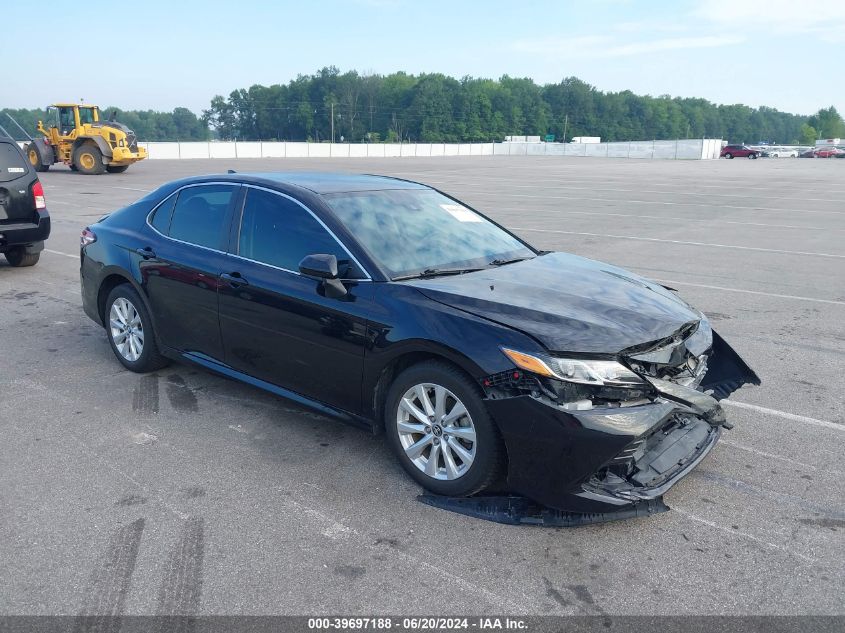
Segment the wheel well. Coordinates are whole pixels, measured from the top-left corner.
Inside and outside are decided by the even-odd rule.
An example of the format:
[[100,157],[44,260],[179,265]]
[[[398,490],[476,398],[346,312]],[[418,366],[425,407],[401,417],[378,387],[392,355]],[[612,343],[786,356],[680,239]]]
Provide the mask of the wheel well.
[[387,394],[394,379],[406,369],[412,366],[428,360],[434,360],[453,367],[465,374],[475,383],[475,379],[458,364],[439,354],[428,352],[409,352],[398,357],[390,362],[387,366],[383,368],[373,394],[374,429],[384,429],[384,411]]
[[105,313],[105,304],[109,295],[114,288],[120,285],[131,283],[124,277],[117,274],[113,274],[106,277],[101,284],[98,293],[97,304],[98,314],[104,326],[106,322]]
[[84,137],[75,140],[72,149],[74,151],[80,147],[84,145],[90,145],[95,148],[99,149],[98,145],[92,138],[88,137]]

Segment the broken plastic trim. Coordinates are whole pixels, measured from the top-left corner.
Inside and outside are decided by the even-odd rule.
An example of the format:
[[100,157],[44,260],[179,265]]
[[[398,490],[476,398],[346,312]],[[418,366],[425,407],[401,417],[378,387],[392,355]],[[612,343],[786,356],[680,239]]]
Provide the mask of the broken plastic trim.
[[429,494],[418,495],[417,500],[426,505],[476,518],[508,525],[531,525],[547,527],[573,527],[648,516],[670,510],[660,497],[623,506],[618,510],[600,513],[580,513],[563,511],[541,505],[521,496],[499,496],[453,497]]

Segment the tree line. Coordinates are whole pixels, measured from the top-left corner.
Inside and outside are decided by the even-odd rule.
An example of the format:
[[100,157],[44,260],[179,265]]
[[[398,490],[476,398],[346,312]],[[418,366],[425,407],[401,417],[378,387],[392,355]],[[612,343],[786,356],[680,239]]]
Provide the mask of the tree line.
[[604,92],[573,76],[555,84],[538,85],[532,79],[504,76],[497,80],[466,77],[460,80],[440,74],[415,75],[399,72],[387,75],[360,75],[354,71],[342,73],[335,67],[324,68],[312,75],[301,75],[288,83],[235,90],[226,98],[216,95],[202,117],[221,139],[332,140],[355,142],[402,141],[441,142],[502,141],[506,135],[553,135],[559,140],[580,136],[599,136],[608,141],[716,137],[735,142],[813,143],[818,137],[845,136],[845,124],[833,106],[810,117],[781,112],[769,107],[754,108],[743,105],[718,105],[703,99],[642,96],[629,91]]
[[[733,142],[756,143],[760,141],[788,144],[813,144],[817,138],[845,137],[845,122],[833,106],[808,117],[779,111],[769,107],[754,108],[743,105],[718,105],[701,98],[639,96],[630,91],[604,92],[573,76],[554,84],[537,85],[532,79],[504,76],[497,80],[468,77],[457,79],[438,73],[416,75],[400,72],[385,75],[342,72],[332,65],[310,75],[301,75],[287,83],[233,90],[227,98],[217,94],[200,117],[184,107],[164,112],[102,108],[102,112],[131,127],[140,140],[263,140],[375,142],[478,142],[503,141],[506,135],[554,135],[557,140],[568,140],[575,136],[599,136],[608,141],[717,137]],[[8,111],[32,134],[37,120],[45,115],[42,110],[12,110]],[[0,126],[7,119],[0,113]]]
[[[101,119],[113,118],[134,131],[138,139],[144,141],[202,141],[210,138],[210,132],[206,122],[187,108],[179,107],[170,112],[161,112],[150,110],[124,110],[114,107],[100,108]],[[43,119],[45,126],[49,126],[51,120],[45,119],[46,113],[44,109],[2,109],[0,113],[0,125],[18,140],[23,140],[22,135],[11,123],[6,115],[8,112],[32,137],[36,136],[37,121]]]

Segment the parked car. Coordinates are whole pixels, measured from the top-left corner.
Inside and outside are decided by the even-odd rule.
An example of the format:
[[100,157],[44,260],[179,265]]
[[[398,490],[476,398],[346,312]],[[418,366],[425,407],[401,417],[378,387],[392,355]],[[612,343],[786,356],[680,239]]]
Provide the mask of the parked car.
[[750,147],[746,145],[727,145],[720,151],[720,156],[729,159],[737,157],[746,157],[751,159],[755,159],[759,157],[761,153],[760,149]]
[[664,286],[617,267],[565,253],[540,251],[460,201],[422,184],[379,176],[292,173],[214,175],[177,180],[87,227],[81,234],[81,290],[85,313],[102,326],[117,360],[135,373],[158,370],[172,360],[187,361],[387,435],[388,443],[411,478],[436,495],[466,496],[506,483],[507,489],[554,508],[580,512],[617,510],[658,498],[704,458],[729,424],[718,401],[744,384],[761,382],[753,371],[711,327],[706,317]]
[[0,250],[10,265],[16,267],[34,266],[38,261],[46,239],[50,233],[50,222],[43,189],[35,170],[26,158],[22,150],[14,140],[0,138]]
[[787,157],[790,158],[796,158],[800,155],[798,149],[792,148],[775,147],[775,148],[766,149],[762,153],[762,157],[779,158]]
[[845,151],[837,147],[833,146],[824,146],[820,147],[814,148],[813,152],[815,158],[829,158],[840,157],[845,155]]

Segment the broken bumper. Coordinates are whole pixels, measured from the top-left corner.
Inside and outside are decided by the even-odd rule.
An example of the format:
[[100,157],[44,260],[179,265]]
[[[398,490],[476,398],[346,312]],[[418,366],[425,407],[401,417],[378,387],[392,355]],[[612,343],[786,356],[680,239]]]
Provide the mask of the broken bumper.
[[508,483],[511,490],[549,507],[570,512],[592,513],[613,511],[658,498],[700,463],[718,441],[725,419],[721,408],[716,400],[700,392],[655,380],[662,397],[653,403],[623,408],[598,408],[586,411],[564,410],[553,403],[527,395],[485,401],[499,427],[506,443],[509,462]]
[[760,384],[760,378],[717,333],[713,332],[713,340],[707,371],[699,388],[707,393],[669,381],[644,376],[651,384],[656,395],[651,402],[634,406],[580,410],[565,409],[552,400],[527,394],[488,398],[485,402],[504,438],[508,455],[508,483],[510,490],[553,509],[583,513],[609,513],[655,501],[700,463],[716,444],[723,428],[731,428],[718,401],[745,384]]

